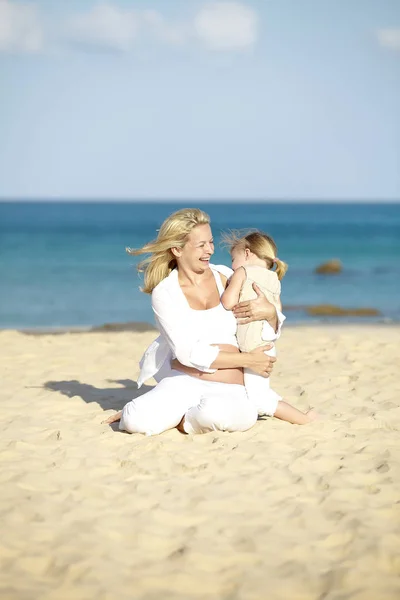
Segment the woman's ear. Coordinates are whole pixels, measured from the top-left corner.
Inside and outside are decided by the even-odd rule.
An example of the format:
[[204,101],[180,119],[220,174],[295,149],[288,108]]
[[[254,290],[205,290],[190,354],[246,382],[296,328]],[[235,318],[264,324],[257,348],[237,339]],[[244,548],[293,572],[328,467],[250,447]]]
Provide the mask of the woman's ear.
[[174,257],[179,258],[181,256],[182,252],[182,248],[176,247],[172,248],[171,247],[171,251],[174,256]]

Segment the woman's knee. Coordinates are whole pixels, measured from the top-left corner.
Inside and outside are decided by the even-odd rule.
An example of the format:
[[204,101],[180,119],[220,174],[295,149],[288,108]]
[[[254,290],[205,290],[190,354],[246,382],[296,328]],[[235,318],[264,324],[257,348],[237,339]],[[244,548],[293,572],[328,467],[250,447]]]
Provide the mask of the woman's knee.
[[138,411],[135,405],[134,401],[130,401],[123,409],[119,427],[120,429],[129,433],[139,433],[146,434],[148,426],[148,421],[142,413],[142,411]]
[[222,401],[218,401],[214,398],[209,401],[203,401],[196,407],[191,408],[186,414],[185,419],[184,426],[186,433],[204,433],[217,430],[233,432],[236,431],[245,431],[253,427],[256,422],[258,417],[257,410],[252,404],[247,401],[239,404],[234,402],[230,403]]
[[139,433],[147,435],[156,435],[173,428],[177,426],[185,413],[190,406],[190,394],[179,394],[179,389],[174,397],[172,393],[167,394],[164,386],[160,383],[155,389],[144,395],[129,402],[123,409],[120,423],[120,429],[130,433]]

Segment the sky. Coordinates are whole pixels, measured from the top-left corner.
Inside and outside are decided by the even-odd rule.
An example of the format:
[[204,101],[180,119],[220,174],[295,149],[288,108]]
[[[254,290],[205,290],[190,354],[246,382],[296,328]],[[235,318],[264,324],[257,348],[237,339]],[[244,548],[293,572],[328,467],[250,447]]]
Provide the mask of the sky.
[[0,199],[105,199],[400,200],[400,0],[252,0],[230,1],[185,0],[42,0],[30,1],[0,0]]

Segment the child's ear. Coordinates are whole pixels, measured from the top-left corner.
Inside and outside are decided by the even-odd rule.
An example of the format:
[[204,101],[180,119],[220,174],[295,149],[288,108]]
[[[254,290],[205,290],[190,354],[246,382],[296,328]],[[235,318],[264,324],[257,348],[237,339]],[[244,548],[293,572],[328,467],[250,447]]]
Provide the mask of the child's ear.
[[172,248],[171,247],[171,251],[176,258],[179,258],[181,256],[182,252],[182,248],[176,247]]
[[250,249],[246,248],[245,251],[245,260],[249,260],[251,254]]

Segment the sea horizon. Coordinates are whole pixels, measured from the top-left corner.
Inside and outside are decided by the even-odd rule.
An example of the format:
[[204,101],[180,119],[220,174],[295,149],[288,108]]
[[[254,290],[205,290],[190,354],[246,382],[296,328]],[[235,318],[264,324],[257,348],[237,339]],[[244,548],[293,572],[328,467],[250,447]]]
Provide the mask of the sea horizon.
[[167,198],[145,197],[139,198],[121,197],[117,198],[105,197],[67,198],[69,197],[34,197],[30,198],[18,197],[0,197],[0,204],[16,203],[23,204],[38,203],[36,204],[51,203],[70,204],[77,203],[84,204],[107,203],[124,204],[141,204],[145,203],[158,204],[166,204],[177,203],[181,204],[199,202],[202,204],[225,204],[229,203],[238,204],[245,202],[253,204],[319,204],[330,204],[334,205],[343,204],[372,204],[385,205],[400,204],[400,198],[333,198],[335,197],[325,199],[315,198],[262,198],[252,197],[222,198],[217,197],[213,198],[204,199],[200,197],[184,198],[177,198],[173,197]]

